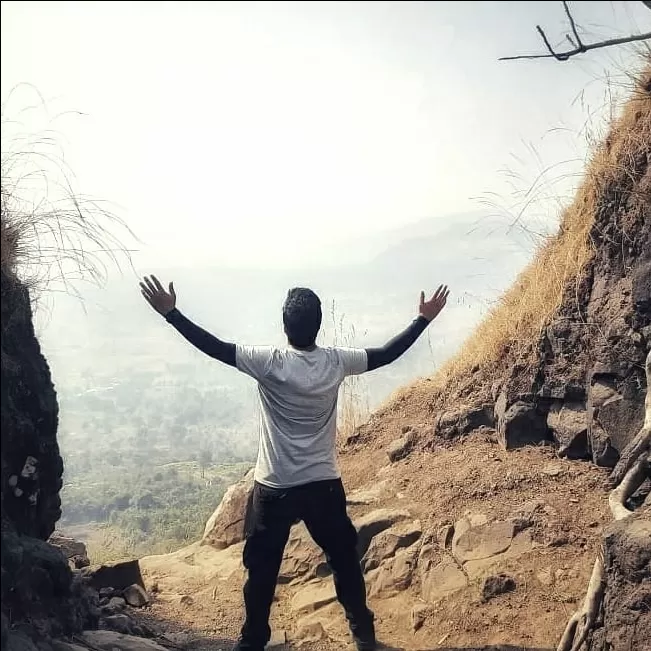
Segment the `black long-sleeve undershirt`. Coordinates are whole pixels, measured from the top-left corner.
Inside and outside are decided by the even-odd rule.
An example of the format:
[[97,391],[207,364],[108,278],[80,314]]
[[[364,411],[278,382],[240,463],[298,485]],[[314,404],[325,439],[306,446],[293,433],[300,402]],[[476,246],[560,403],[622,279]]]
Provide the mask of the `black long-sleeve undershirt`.
[[402,332],[387,342],[384,346],[376,348],[366,348],[368,363],[367,370],[371,371],[391,363],[399,357],[411,347],[430,323],[424,316],[419,316]]
[[201,351],[210,356],[230,366],[236,367],[236,347],[235,343],[225,342],[204,330],[185,317],[178,309],[174,308],[165,317],[168,323],[172,325],[192,344]]
[[[226,342],[209,333],[191,321],[175,308],[165,316],[167,322],[176,328],[182,336],[202,352],[230,366],[236,367],[236,347],[234,343]],[[429,321],[420,315],[402,332],[380,347],[366,349],[368,363],[366,370],[370,371],[389,364],[397,359],[412,346],[428,325]]]

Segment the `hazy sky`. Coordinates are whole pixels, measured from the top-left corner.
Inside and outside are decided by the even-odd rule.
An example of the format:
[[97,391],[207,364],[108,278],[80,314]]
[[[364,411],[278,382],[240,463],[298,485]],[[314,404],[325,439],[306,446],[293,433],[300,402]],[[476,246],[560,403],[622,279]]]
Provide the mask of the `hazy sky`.
[[[206,261],[234,264],[289,265],[336,258],[341,240],[423,219],[477,208],[477,197],[494,196],[508,204],[507,168],[516,174],[515,187],[523,190],[547,165],[575,161],[553,169],[552,178],[577,171],[586,150],[580,130],[589,117],[598,122],[605,100],[605,71],[617,75],[635,60],[631,49],[600,51],[569,62],[497,62],[499,55],[542,51],[534,26],[540,22],[555,42],[562,42],[566,28],[561,2],[298,2],[294,3],[164,2],[2,2],[2,79],[3,119],[3,147],[18,131],[33,133],[54,128],[81,192],[111,201],[144,243],[135,259],[137,266]],[[573,8],[587,39],[651,28],[651,12],[639,2],[573,2]],[[554,217],[555,202],[540,205],[543,216]],[[32,84],[47,102],[41,106],[33,89],[15,85]],[[567,177],[557,190],[565,193],[572,181]]]

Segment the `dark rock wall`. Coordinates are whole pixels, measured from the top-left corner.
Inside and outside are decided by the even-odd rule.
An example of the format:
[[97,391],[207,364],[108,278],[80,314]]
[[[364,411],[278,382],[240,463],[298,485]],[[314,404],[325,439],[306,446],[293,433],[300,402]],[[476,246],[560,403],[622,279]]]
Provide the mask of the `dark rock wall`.
[[1,283],[1,318],[2,336],[1,351],[0,414],[2,454],[0,479],[3,524],[6,520],[17,533],[47,540],[61,515],[59,491],[62,485],[63,464],[57,442],[58,404],[48,365],[42,353],[34,331],[30,301],[26,287],[2,274]]
[[2,271],[1,278],[1,376],[0,380],[1,464],[1,584],[2,634],[9,649],[20,636],[38,639],[80,631],[88,622],[89,605],[80,582],[74,579],[64,554],[46,542],[61,514],[59,492],[62,485],[63,465],[57,442],[58,404],[48,365],[42,354],[34,331],[29,293],[24,285]]
[[589,651],[629,651],[633,649],[641,651],[651,649],[651,507],[647,507],[633,516],[612,524],[604,535],[604,562],[606,577],[603,611],[603,624],[594,633],[588,647]]
[[613,466],[619,453],[642,425],[646,385],[644,361],[651,344],[651,131],[651,93],[642,86],[640,92],[628,106],[624,126],[615,125],[604,146],[602,175],[590,180],[594,219],[588,241],[595,252],[579,279],[568,284],[562,304],[540,338],[517,363],[511,363],[500,381],[494,384],[495,418],[500,439],[508,447],[530,443],[532,436],[538,440],[555,439],[563,453],[575,458],[590,458],[599,465]]

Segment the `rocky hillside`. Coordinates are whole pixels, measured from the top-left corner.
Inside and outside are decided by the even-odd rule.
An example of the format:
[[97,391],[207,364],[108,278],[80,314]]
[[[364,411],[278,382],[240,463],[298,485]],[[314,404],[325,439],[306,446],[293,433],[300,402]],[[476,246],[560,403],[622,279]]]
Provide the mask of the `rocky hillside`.
[[644,360],[651,343],[651,174],[648,167],[651,145],[651,68],[642,73],[628,103],[602,143],[594,153],[576,197],[563,214],[559,231],[542,249],[454,359],[437,376],[399,394],[349,443],[367,445],[377,442],[378,423],[408,416],[432,423],[432,431],[421,440],[422,445],[464,434],[480,426],[494,427],[503,445],[509,448],[555,440],[561,454],[577,459],[591,459],[599,465],[614,466],[619,452],[641,426],[645,387]]

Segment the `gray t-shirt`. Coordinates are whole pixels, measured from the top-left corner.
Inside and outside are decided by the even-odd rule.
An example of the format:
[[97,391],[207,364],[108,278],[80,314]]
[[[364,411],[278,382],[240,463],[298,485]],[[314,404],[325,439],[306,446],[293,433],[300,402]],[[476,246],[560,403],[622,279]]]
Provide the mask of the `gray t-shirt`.
[[337,403],[339,387],[346,376],[360,374],[368,369],[367,355],[365,349],[317,347],[310,351],[238,345],[236,349],[236,368],[257,380],[261,411],[259,449],[254,480],[269,487],[286,488],[322,480],[335,479],[340,477],[336,456],[336,431]]

